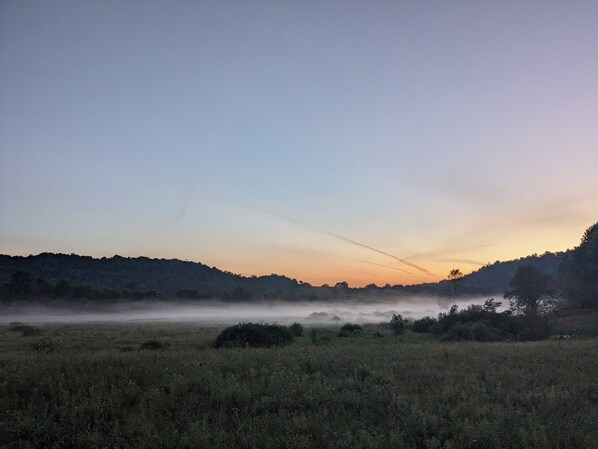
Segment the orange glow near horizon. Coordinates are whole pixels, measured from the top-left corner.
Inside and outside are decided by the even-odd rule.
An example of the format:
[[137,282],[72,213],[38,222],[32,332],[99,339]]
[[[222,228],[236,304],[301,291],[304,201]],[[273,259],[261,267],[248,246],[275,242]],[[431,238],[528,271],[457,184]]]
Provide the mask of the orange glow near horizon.
[[12,249],[2,248],[2,252],[13,255],[28,255],[46,251],[90,255],[94,257],[109,257],[116,254],[126,257],[176,258],[201,263],[245,276],[279,274],[318,286],[325,284],[333,285],[344,280],[352,287],[362,287],[370,284],[383,285],[410,285],[444,280],[451,269],[458,268],[466,274],[478,269],[484,264],[515,259],[537,253],[564,251],[576,247],[586,225],[572,227],[568,232],[555,233],[550,229],[535,229],[517,233],[512,231],[508,242],[499,242],[468,253],[457,254],[437,249],[413,257],[408,260],[427,268],[431,274],[421,272],[384,255],[361,248],[337,246],[328,251],[254,245],[250,246],[231,247],[225,253],[217,248],[206,251],[199,248],[181,248],[184,240],[166,250],[158,246],[144,251],[121,251],[107,252],[86,250],[84,246],[67,249],[51,249],[37,250],[16,247]]

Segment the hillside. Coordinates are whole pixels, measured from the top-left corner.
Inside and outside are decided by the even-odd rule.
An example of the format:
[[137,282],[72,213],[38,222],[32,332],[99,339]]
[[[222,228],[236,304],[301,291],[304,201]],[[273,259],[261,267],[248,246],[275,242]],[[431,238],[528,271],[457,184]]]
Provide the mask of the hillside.
[[248,299],[253,296],[270,297],[276,296],[294,298],[304,286],[294,279],[276,275],[244,277],[199,263],[178,260],[152,259],[145,257],[126,258],[119,256],[96,258],[86,256],[46,253],[26,257],[16,256],[0,255],[0,283],[9,282],[13,273],[17,271],[31,273],[33,279],[42,279],[52,284],[65,281],[74,286],[91,286],[98,288],[148,292],[156,292],[153,296],[201,298],[218,297],[237,299]]
[[[519,267],[528,264],[535,266],[541,270],[550,274],[556,278],[558,274],[561,263],[565,258],[569,251],[564,252],[553,253],[547,252],[542,255],[533,255],[514,260],[501,262],[497,261],[492,264],[483,267],[463,277],[458,288],[459,293],[475,295],[482,294],[501,294],[507,289],[512,278]],[[451,283],[447,280],[434,283],[428,283],[405,287],[404,289],[414,293],[449,294],[452,292],[452,288]]]
[[[452,294],[452,285],[447,281],[407,286],[400,285],[383,287],[371,286],[364,288],[316,287],[284,276],[276,275],[244,277],[199,263],[178,260],[152,259],[145,257],[126,258],[119,256],[96,258],[86,256],[46,253],[24,257],[0,255],[0,284],[8,285],[14,272],[31,273],[24,282],[32,284],[24,287],[23,294],[27,296],[42,296],[107,299],[127,298],[176,297],[195,299],[218,298],[245,301],[254,299],[273,298],[292,300],[307,300],[363,296],[380,296],[416,294],[447,295]],[[566,253],[546,253],[540,256],[535,255],[505,262],[496,262],[467,275],[460,281],[459,293],[470,295],[496,295],[505,291],[518,267],[525,264],[531,264],[555,276]]]

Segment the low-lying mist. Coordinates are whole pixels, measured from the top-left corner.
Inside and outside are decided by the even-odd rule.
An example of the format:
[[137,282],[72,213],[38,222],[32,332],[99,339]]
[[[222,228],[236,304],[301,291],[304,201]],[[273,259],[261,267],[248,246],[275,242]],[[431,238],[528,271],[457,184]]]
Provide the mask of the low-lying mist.
[[400,314],[406,318],[416,319],[426,316],[435,317],[438,313],[447,311],[455,303],[461,308],[474,304],[482,304],[487,297],[469,297],[446,298],[417,296],[409,297],[402,296],[393,301],[375,302],[366,300],[360,301],[356,300],[329,302],[290,302],[277,301],[253,303],[211,302],[177,302],[163,301],[141,302],[123,302],[97,307],[86,305],[82,307],[72,308],[66,306],[14,305],[2,309],[0,313],[0,324],[7,324],[17,321],[32,323],[106,323],[151,322],[180,322],[222,325],[248,321],[276,322],[282,324],[297,322],[308,324],[331,324],[350,321],[356,323],[375,323],[389,321],[393,314]]

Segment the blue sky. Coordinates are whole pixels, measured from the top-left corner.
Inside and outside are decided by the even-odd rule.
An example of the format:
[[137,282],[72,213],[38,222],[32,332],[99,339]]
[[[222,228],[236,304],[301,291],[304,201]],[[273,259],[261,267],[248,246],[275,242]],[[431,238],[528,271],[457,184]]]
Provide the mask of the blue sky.
[[[468,272],[483,263],[573,247],[598,213],[598,2],[550,2],[409,1],[393,2],[146,2],[5,1],[0,12],[0,252],[23,255],[45,251],[105,255],[142,255],[195,260],[243,274],[281,273],[315,283],[347,280],[353,285],[418,282],[443,278],[455,265]],[[433,274],[425,274],[383,252],[426,268]],[[352,244],[349,239],[379,251]]]

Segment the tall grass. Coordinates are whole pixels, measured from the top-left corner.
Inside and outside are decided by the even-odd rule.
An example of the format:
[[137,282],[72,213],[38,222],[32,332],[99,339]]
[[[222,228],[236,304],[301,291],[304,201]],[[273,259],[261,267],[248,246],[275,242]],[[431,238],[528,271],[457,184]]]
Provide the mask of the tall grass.
[[[214,349],[208,344],[218,331],[192,328],[106,326],[86,328],[70,327],[44,328],[44,337],[59,342],[52,353],[35,351],[30,345],[40,337],[24,337],[0,330],[0,447],[49,448],[101,447],[146,448],[545,448],[595,448],[598,440],[598,340],[558,342],[508,343],[444,343],[412,340],[411,336],[375,338],[373,328],[347,338],[335,338],[314,346],[308,334],[287,347]],[[160,352],[136,349],[147,339],[158,339],[167,343]]]

